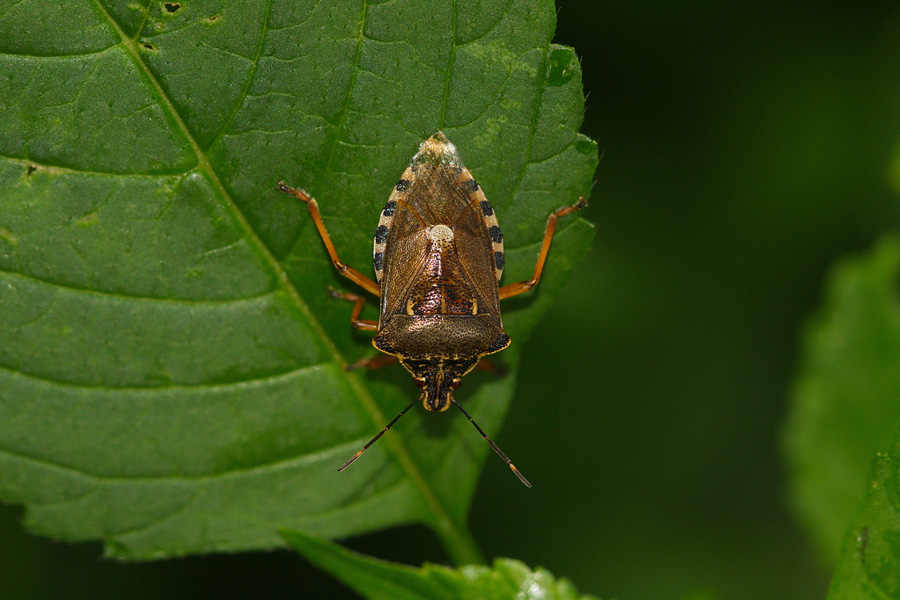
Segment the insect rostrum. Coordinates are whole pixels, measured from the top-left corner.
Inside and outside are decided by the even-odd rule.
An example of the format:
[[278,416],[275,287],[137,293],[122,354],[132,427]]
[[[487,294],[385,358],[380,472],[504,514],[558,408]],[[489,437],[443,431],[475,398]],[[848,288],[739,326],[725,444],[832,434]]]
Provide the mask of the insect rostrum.
[[359,319],[366,298],[358,295],[331,291],[332,296],[355,302],[350,321],[357,329],[376,332],[372,345],[387,355],[354,366],[380,367],[398,361],[412,374],[415,384],[422,389],[420,397],[408,406],[338,470],[348,467],[418,401],[429,411],[445,411],[453,402],[526,486],[532,486],[455,399],[452,392],[460,386],[462,377],[478,366],[483,357],[508,347],[510,339],[503,330],[499,300],[526,292],[538,284],[558,218],[587,206],[584,198],[549,215],[539,256],[531,279],[499,287],[505,263],[503,236],[494,211],[484,194],[462,162],[454,145],[439,131],[421,144],[382,210],[374,237],[373,260],[376,282],[341,262],[322,220],[316,201],[307,192],[279,183],[279,189],[304,201],[338,272],[380,298],[380,312],[378,322]]

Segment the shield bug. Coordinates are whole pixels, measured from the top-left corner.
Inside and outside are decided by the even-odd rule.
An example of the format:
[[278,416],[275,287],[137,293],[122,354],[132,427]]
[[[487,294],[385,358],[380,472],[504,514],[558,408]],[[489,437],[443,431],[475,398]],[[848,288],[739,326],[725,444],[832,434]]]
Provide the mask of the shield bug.
[[341,262],[325,227],[315,200],[307,192],[279,183],[279,190],[293,195],[305,202],[333,263],[340,273],[381,299],[378,322],[359,319],[366,299],[360,295],[331,291],[332,296],[355,302],[350,321],[359,330],[376,332],[372,345],[387,355],[358,364],[374,368],[398,362],[412,374],[415,384],[423,390],[420,395],[338,470],[346,468],[393,426],[411,407],[420,401],[428,411],[444,411],[454,404],[527,487],[532,485],[455,399],[452,392],[460,386],[462,377],[474,369],[484,356],[501,351],[511,343],[503,329],[499,301],[533,289],[539,281],[555,229],[557,219],[587,206],[583,198],[548,215],[542,246],[531,279],[499,287],[505,261],[503,237],[493,208],[445,135],[439,131],[421,144],[382,210],[374,238],[373,260],[376,282]]

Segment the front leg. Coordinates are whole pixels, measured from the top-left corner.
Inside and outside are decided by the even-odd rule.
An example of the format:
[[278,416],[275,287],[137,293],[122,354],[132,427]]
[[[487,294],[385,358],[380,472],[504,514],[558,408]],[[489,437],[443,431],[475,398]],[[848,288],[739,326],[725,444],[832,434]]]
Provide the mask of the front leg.
[[531,279],[511,284],[504,286],[499,289],[499,299],[503,299],[515,296],[533,289],[539,282],[543,268],[555,230],[557,219],[564,216],[581,209],[588,205],[584,197],[580,197],[578,202],[571,206],[562,208],[550,214],[547,220],[543,242],[535,269]]
[[378,284],[355,269],[341,262],[323,222],[316,201],[304,190],[287,187],[283,182],[279,182],[277,190],[293,195],[306,203],[312,218],[322,239],[325,244],[330,257],[336,269],[344,276],[350,279],[368,291],[376,296],[380,296],[380,290]]
[[364,368],[370,370],[375,370],[395,364],[399,362],[399,357],[392,355],[380,355],[375,357],[363,359],[349,365],[345,369],[349,371]]

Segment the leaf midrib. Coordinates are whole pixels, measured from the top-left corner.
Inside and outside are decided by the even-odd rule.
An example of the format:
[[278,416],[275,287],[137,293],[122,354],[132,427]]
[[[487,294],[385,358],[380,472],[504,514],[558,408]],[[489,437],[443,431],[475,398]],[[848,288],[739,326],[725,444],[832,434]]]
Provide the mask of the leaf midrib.
[[[318,320],[304,301],[277,260],[262,241],[229,194],[211,163],[164,89],[138,51],[135,41],[126,34],[119,24],[98,0],[93,0],[96,6],[119,37],[127,51],[154,88],[164,111],[168,112],[191,147],[197,159],[199,168],[206,174],[221,197],[226,208],[247,236],[250,242],[258,251],[296,307],[318,335],[338,366],[347,363]],[[421,494],[434,519],[432,524],[444,543],[445,548],[453,561],[459,565],[485,562],[471,535],[466,529],[458,527],[414,461],[400,436],[391,436],[383,440],[395,456],[400,466]],[[341,370],[363,406],[377,426],[386,421],[374,400],[356,376]]]

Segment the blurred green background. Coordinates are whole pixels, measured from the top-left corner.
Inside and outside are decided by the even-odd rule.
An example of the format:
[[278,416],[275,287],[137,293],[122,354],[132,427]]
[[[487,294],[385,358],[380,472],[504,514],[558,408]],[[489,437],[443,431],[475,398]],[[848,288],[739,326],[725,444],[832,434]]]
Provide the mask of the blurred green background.
[[[471,517],[472,530],[487,555],[514,557],[572,579],[582,591],[623,600],[676,599],[700,590],[722,599],[819,599],[825,596],[830,573],[787,507],[780,435],[798,357],[798,337],[806,317],[820,304],[824,274],[839,256],[868,248],[881,231],[900,229],[900,202],[885,176],[900,133],[900,3],[722,2],[584,2],[560,0],[557,42],[573,46],[582,60],[588,102],[584,131],[598,141],[603,155],[587,217],[599,225],[593,251],[526,347],[516,401],[498,441],[536,485],[528,494],[518,488],[500,461],[488,460]],[[101,559],[101,544],[61,545],[22,532],[20,509],[0,506],[0,598],[136,598],[353,597],[289,552],[205,557],[126,566]],[[376,556],[412,563],[445,560],[436,537],[414,526],[348,541],[349,546]]]

